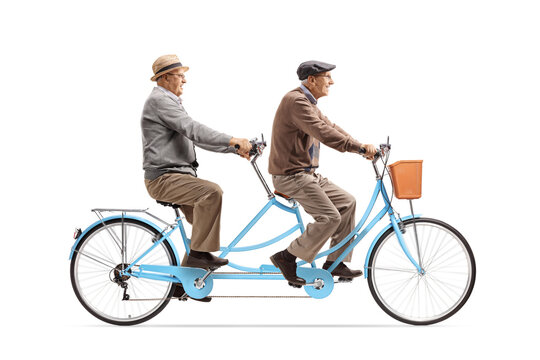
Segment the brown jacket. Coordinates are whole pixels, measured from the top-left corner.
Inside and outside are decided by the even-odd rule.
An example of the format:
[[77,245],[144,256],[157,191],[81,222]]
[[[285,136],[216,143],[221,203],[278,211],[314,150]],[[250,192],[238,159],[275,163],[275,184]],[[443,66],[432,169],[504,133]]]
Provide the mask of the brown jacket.
[[273,175],[288,175],[303,171],[311,171],[318,167],[319,149],[320,145],[319,141],[328,146],[342,152],[359,152],[362,145],[346,132],[338,126],[329,121],[327,117],[323,115],[316,105],[310,102],[300,87],[287,93],[282,100],[276,112],[273,125],[269,163],[269,173]]

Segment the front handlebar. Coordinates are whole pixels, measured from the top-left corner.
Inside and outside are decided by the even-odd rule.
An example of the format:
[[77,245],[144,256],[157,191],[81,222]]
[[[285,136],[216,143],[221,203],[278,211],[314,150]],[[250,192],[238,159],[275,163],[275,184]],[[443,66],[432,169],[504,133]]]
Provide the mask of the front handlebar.
[[[385,155],[389,152],[390,148],[390,144],[381,144],[380,148],[377,151],[374,155],[373,161],[374,163],[376,162]],[[366,150],[365,148],[361,148],[359,152],[361,155],[365,156]]]

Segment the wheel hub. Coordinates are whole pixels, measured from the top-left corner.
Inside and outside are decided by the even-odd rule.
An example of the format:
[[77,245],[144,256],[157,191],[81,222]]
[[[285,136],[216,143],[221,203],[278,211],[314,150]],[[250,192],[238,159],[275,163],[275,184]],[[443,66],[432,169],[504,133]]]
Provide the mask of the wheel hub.
[[[121,263],[116,266],[113,270],[112,269],[110,275],[111,281],[112,281],[118,284],[123,283],[129,280],[130,276],[126,275],[121,275],[121,273],[130,265],[128,264],[123,264]],[[129,271],[127,272],[131,274],[131,270],[127,270]]]

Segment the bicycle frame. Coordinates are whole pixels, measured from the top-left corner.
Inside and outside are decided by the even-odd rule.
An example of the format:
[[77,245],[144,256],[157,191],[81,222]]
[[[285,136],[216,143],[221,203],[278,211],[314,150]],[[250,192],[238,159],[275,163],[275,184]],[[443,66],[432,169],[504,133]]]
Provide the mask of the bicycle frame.
[[[411,215],[402,218],[394,209],[384,183],[391,147],[387,138],[386,144],[381,144],[372,162],[376,177],[375,187],[361,219],[347,236],[326,250],[322,250],[309,262],[297,260],[296,276],[303,279],[302,286],[290,285],[303,289],[308,296],[232,296],[246,298],[306,298],[321,299],[331,295],[336,283],[352,280],[340,278],[336,268],[387,214],[389,221],[373,239],[365,256],[364,271],[372,295],[382,310],[395,319],[412,325],[428,325],[444,320],[456,313],[469,298],[475,282],[476,266],[472,251],[465,238],[453,227],[438,219],[421,218],[414,214],[412,201],[409,202]],[[230,297],[211,294],[216,279],[287,280],[276,266],[264,264],[249,267],[228,261],[229,268],[195,268],[182,266],[181,255],[172,241],[173,233],[178,229],[187,255],[193,244],[187,235],[178,205],[158,201],[161,205],[172,206],[176,215],[173,222],[165,221],[143,209],[93,209],[99,219],[85,230],[76,229],[74,236],[76,240],[71,250],[70,276],[75,295],[84,307],[94,316],[106,322],[119,325],[134,325],[148,320],[158,314],[173,297],[180,300],[197,299],[207,302],[213,298]],[[236,259],[231,253],[248,252],[245,257],[253,261],[252,251],[266,248],[271,251],[281,240],[305,231],[298,201],[278,192],[271,191],[255,163],[267,143],[251,140],[251,163],[267,193],[268,200],[252,219],[228,245],[219,247],[219,257]],[[278,236],[258,238],[259,232],[247,235],[257,223],[274,207],[294,215],[296,221],[284,223],[281,230],[265,230],[264,233],[279,232]],[[316,260],[331,255],[336,258],[328,269],[317,267]],[[113,212],[112,216],[104,217],[102,212]],[[399,176],[392,173],[394,181],[400,181]]]
[[[287,206],[279,202],[266,186],[267,191],[270,195],[268,202],[228,246],[220,248],[220,257],[225,257],[232,252],[243,252],[263,248],[284,239],[298,230],[303,233],[305,229],[297,203],[292,199],[292,206]],[[391,222],[374,239],[366,256],[364,268],[365,277],[369,277],[368,262],[373,248],[381,236],[388,228],[393,227],[397,235],[398,240],[406,256],[420,273],[423,271],[406,246],[396,218],[392,210],[388,196],[382,180],[378,175],[377,183],[373,192],[370,202],[361,219],[351,233],[338,244],[329,249],[318,254],[315,260],[328,255],[341,248],[355,236],[353,240],[328,270],[330,272],[347,256],[381,219],[388,213]],[[79,236],[72,249],[70,260],[80,239],[93,227],[110,219],[119,218],[132,218],[149,224],[160,232],[162,236],[123,271],[123,275],[172,282],[180,282],[186,273],[192,273],[191,268],[186,268],[179,266],[167,266],[145,265],[141,263],[145,256],[164,241],[168,241],[177,257],[177,263],[181,262],[170,236],[178,228],[186,250],[189,254],[190,240],[187,236],[180,215],[175,220],[175,224],[168,224],[168,229],[163,230],[151,222],[143,218],[126,215],[126,212],[143,212],[167,224],[166,222],[158,218],[145,210],[95,209],[93,211],[122,211],[122,216],[113,216],[105,219],[101,218],[87,229]],[[242,247],[236,246],[251,229],[266,213],[273,206],[296,216],[297,223],[292,227],[276,237],[258,244]],[[211,275],[213,279],[251,279],[282,280],[283,277],[278,269],[272,265],[262,265],[258,268],[246,267],[229,262],[229,266],[241,271],[242,273],[223,274],[215,273]],[[380,192],[384,200],[384,206],[364,229],[360,232],[366,222],[374,207]],[[299,261],[298,266],[306,265],[306,261]],[[317,268],[314,260],[311,264],[311,268]],[[413,216],[407,216],[402,220],[407,220]],[[264,179],[260,177],[265,185]]]

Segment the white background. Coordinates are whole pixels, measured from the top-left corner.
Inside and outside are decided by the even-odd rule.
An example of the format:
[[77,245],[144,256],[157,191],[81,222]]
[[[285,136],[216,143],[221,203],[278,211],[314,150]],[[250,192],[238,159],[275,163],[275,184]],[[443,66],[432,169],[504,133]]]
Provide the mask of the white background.
[[[536,1],[301,1],[99,2],[20,1],[16,5],[3,3],[0,8],[2,129],[1,134],[2,266],[1,297],[3,338],[0,352],[18,358],[49,355],[84,359],[181,356],[268,359],[308,356],[315,358],[449,358],[498,355],[519,358],[538,351],[533,334],[538,320],[538,241],[536,218],[538,171],[536,143],[540,88],[539,7]],[[295,71],[301,61],[316,59],[336,64],[330,96],[319,100],[321,111],[362,142],[379,144],[389,135],[393,146],[392,160],[424,159],[423,198],[415,202],[417,212],[452,223],[468,238],[476,256],[478,270],[476,287],[467,305],[451,319],[431,327],[411,327],[394,321],[377,307],[363,278],[335,288],[332,296],[322,300],[213,300],[211,304],[172,302],[159,316],[140,326],[123,329],[100,322],[83,309],[71,291],[68,257],[73,227],[85,227],[95,220],[89,209],[97,207],[145,208],[170,219],[172,211],[157,206],[144,190],[139,120],[144,101],[153,87],[151,65],[158,56],[175,52],[189,69],[182,99],[192,118],[237,137],[270,136],[273,117],[282,96],[298,84]],[[215,154],[199,150],[200,177],[218,182],[224,190],[222,243],[228,243],[265,203],[265,195],[248,162],[230,154]],[[322,147],[320,171],[358,198],[358,220],[375,184],[370,164],[357,156]],[[216,282],[213,294],[304,294],[277,282]],[[260,237],[266,239],[289,226],[290,217],[270,214],[270,224],[261,224]],[[373,233],[358,246],[351,266],[361,268]],[[254,254],[246,263],[268,262],[267,257],[288,244],[285,240],[276,248]],[[259,163],[267,179],[267,151]],[[396,206],[407,215],[407,202]]]

